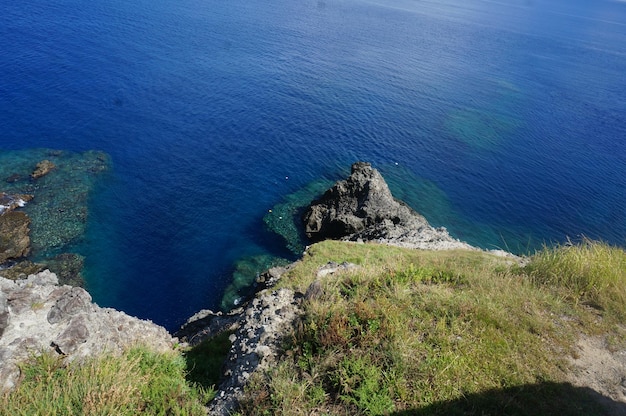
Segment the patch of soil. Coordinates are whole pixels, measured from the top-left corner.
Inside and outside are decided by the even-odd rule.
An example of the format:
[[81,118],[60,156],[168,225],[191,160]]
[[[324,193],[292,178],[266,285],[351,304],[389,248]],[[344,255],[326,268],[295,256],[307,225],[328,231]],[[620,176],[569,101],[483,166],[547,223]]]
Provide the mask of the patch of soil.
[[568,381],[577,387],[587,387],[599,393],[598,400],[602,402],[611,416],[617,416],[626,415],[626,350],[611,351],[604,337],[596,337],[582,336],[577,343],[577,357],[571,359],[574,370],[571,374]]

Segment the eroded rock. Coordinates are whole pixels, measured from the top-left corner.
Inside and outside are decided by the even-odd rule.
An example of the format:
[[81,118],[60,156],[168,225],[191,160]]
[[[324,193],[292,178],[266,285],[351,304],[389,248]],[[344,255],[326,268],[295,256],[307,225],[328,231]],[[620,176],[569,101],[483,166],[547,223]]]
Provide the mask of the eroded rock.
[[156,351],[165,351],[172,348],[174,340],[165,329],[148,321],[141,320],[112,309],[100,307],[91,302],[91,297],[84,289],[67,286],[58,286],[57,276],[47,270],[16,281],[0,278],[0,391],[13,389],[17,384],[20,376],[19,364],[33,355],[45,352],[62,356],[65,361],[70,362],[96,356],[104,352],[116,354],[134,345],[148,345]]
[[30,176],[34,179],[38,179],[46,175],[52,171],[56,166],[54,163],[47,159],[43,160],[37,164],[35,169]]
[[280,356],[283,340],[291,334],[295,327],[295,323],[302,314],[301,306],[303,295],[287,289],[273,290],[267,289],[262,291],[244,307],[227,314],[205,311],[196,315],[176,334],[184,341],[194,345],[205,339],[214,337],[225,331],[234,332],[229,338],[232,344],[224,368],[223,379],[218,388],[218,394],[209,406],[209,415],[228,415],[236,406],[243,393],[243,388],[250,377],[256,370],[267,369],[276,364]]
[[0,192],[0,215],[10,212],[17,208],[22,207],[29,201],[33,199],[33,195],[25,194],[15,194],[13,195]]
[[88,292],[81,288],[77,287],[69,288],[59,297],[51,308],[47,316],[47,319],[50,324],[55,324],[63,320],[67,320],[76,315],[90,310],[92,299]]
[[306,235],[311,241],[316,242],[328,239],[340,239],[354,241],[370,241],[413,248],[432,249],[472,248],[469,245],[451,237],[445,228],[433,228],[426,219],[404,203],[394,198],[381,174],[368,163],[358,162],[352,165],[351,175],[345,180],[339,181],[318,199],[314,201],[304,214],[303,219]]
[[30,240],[29,233],[30,219],[25,213],[17,211],[11,211],[0,216],[0,265],[9,259],[15,259],[27,256],[30,251]]

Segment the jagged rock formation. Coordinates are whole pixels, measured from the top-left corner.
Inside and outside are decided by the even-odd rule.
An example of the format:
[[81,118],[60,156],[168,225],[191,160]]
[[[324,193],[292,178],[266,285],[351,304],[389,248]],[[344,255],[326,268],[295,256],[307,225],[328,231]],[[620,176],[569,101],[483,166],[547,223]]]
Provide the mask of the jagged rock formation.
[[340,264],[330,263],[320,268],[315,281],[304,294],[287,289],[274,290],[271,286],[277,282],[285,272],[294,266],[297,262],[285,267],[274,267],[259,277],[259,283],[266,286],[247,304],[228,313],[214,312],[207,310],[201,311],[191,317],[185,325],[174,335],[190,345],[196,345],[227,331],[232,333],[229,338],[232,344],[224,365],[222,381],[218,387],[217,397],[209,404],[209,415],[227,416],[235,409],[242,396],[245,384],[255,371],[267,369],[277,364],[281,356],[283,341],[293,333],[303,312],[302,304],[305,299],[313,299],[322,295],[321,281],[338,272],[344,272],[359,268],[356,264],[346,263]]
[[34,171],[32,172],[31,177],[34,179],[38,179],[46,175],[51,171],[56,168],[55,164],[49,160],[45,159],[38,163]]
[[91,296],[83,288],[67,286],[58,286],[57,276],[47,270],[24,279],[15,281],[0,277],[0,391],[14,388],[19,380],[20,372],[18,364],[28,359],[33,355],[46,352],[59,355],[68,361],[80,360],[106,352],[115,354],[135,344],[148,345],[158,351],[164,351],[173,347],[173,339],[165,329],[151,322],[140,320],[110,308],[101,308],[92,302]]
[[13,195],[2,192],[0,192],[0,215],[10,212],[19,207],[23,207],[27,202],[33,199],[33,195],[23,194],[15,194]]
[[29,235],[30,229],[30,219],[24,212],[12,211],[0,215],[0,265],[9,259],[17,259],[27,256],[30,252],[30,239]]
[[[276,291],[271,288],[291,266],[271,269],[258,278],[257,282],[262,289],[247,304],[228,313],[202,311],[192,317],[175,335],[185,342],[194,345],[228,331],[233,332],[229,338],[232,343],[224,368],[223,379],[218,388],[218,395],[209,406],[209,415],[227,415],[236,407],[248,379],[254,371],[275,365],[281,354],[280,348],[282,340],[292,332],[303,312],[301,307],[303,300],[323,296],[321,281],[340,271],[345,272],[359,267],[353,264],[337,264],[331,263],[318,269],[317,278],[304,294],[285,289]],[[468,245],[450,237],[445,229],[431,227],[425,219],[403,203],[394,199],[386,183],[378,171],[372,168],[369,163],[357,162],[352,167],[352,174],[347,180],[339,181],[318,200],[313,202],[304,217],[306,235],[314,242],[325,239],[372,240],[378,242],[417,248],[436,249],[459,248],[474,249]]]
[[[294,330],[294,323],[302,313],[301,305],[304,295],[287,289],[273,290],[269,288],[262,291],[244,307],[237,309],[226,314],[204,310],[193,316],[175,336],[188,343],[194,345],[211,338],[225,331],[230,331],[231,348],[224,366],[223,379],[218,388],[217,397],[209,404],[209,415],[227,416],[235,408],[243,393],[244,386],[255,370],[267,369],[276,364],[279,357],[281,341]],[[279,274],[288,269],[284,268],[273,268],[274,275],[265,277],[268,283],[280,278]]]
[[445,228],[432,228],[426,219],[402,202],[394,198],[381,174],[368,163],[358,162],[352,165],[351,175],[345,180],[339,181],[320,198],[313,202],[303,217],[305,232],[310,241],[317,242],[326,239],[339,239],[355,241],[372,241],[412,248],[429,249],[447,249],[460,248],[471,249],[469,245],[451,237]]

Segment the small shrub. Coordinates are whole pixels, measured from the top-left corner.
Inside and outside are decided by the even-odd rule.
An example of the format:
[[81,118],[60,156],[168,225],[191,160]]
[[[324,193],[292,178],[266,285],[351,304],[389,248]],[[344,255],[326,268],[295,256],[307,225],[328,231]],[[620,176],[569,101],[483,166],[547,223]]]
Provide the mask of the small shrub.
[[339,392],[339,398],[346,403],[354,405],[363,413],[373,415],[387,414],[394,409],[394,403],[384,376],[383,370],[362,357],[345,357],[332,375],[331,379],[334,386]]

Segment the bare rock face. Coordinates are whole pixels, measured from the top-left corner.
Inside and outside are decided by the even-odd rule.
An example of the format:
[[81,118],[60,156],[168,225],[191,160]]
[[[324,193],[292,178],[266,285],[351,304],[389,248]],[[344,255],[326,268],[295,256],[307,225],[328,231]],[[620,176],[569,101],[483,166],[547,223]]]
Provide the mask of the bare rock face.
[[373,225],[387,218],[394,219],[399,222],[397,202],[393,198],[386,183],[378,171],[372,168],[370,164],[363,162],[356,162],[352,167],[352,174],[345,180],[339,181],[331,188],[325,192],[321,198],[313,202],[304,215],[305,232],[308,238],[315,242],[327,239],[339,239],[360,232]]
[[0,338],[3,334],[8,325],[9,321],[9,315],[8,304],[7,299],[4,293],[0,292]]
[[9,259],[15,259],[27,256],[30,251],[30,240],[29,233],[30,219],[25,213],[16,211],[10,211],[0,216],[0,265]]
[[34,197],[32,195],[20,194],[11,195],[0,191],[0,264],[10,259],[18,259],[27,256],[30,252],[30,238],[29,236],[31,220],[25,213],[14,211],[17,208],[22,207]]
[[[216,313],[206,310],[202,311],[191,317],[176,335],[183,341],[193,345],[216,336],[226,331],[231,331],[230,340],[232,344],[224,366],[222,380],[218,387],[217,396],[209,405],[209,415],[227,416],[237,407],[238,401],[243,395],[243,389],[252,374],[258,370],[271,368],[279,362],[284,339],[290,335],[303,312],[301,306],[305,295],[286,289],[275,290],[268,288],[261,291],[247,304],[226,314],[220,312]],[[272,271],[273,283],[280,278],[281,270],[277,268]]]
[[10,212],[17,208],[22,207],[29,201],[33,199],[33,195],[23,194],[10,195],[0,191],[0,215]]
[[47,352],[60,355],[68,362],[92,357],[105,352],[116,354],[135,344],[148,345],[156,351],[165,351],[171,349],[174,341],[169,333],[163,328],[151,322],[138,319],[109,308],[102,308],[91,302],[91,296],[82,288],[67,286],[58,286],[58,280],[55,274],[46,270],[27,278],[15,281],[0,277],[0,391],[13,389],[17,385],[20,376],[19,363],[29,359],[32,355]]
[[469,245],[452,238],[444,228],[433,228],[425,218],[403,203],[394,198],[381,174],[368,163],[364,162],[353,163],[351,174],[347,179],[338,182],[310,206],[303,217],[306,236],[315,243],[326,239],[338,239],[356,241],[370,241],[413,248],[432,249],[471,248]]

